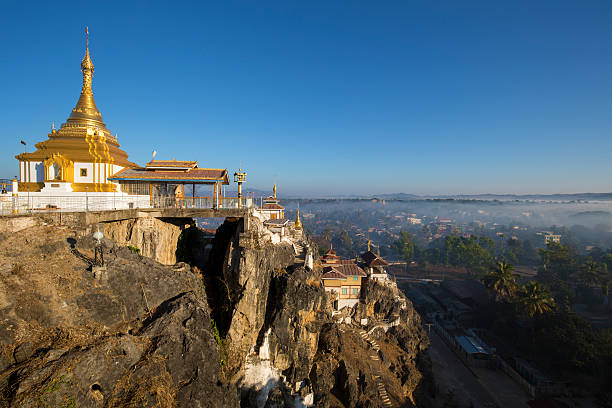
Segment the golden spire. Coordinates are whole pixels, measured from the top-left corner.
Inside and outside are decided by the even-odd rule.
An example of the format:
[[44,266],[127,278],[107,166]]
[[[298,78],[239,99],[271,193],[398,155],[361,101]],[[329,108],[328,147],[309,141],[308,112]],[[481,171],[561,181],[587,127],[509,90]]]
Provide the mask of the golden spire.
[[299,204],[298,205],[297,214],[295,224],[295,228],[298,229],[302,229],[302,224],[300,219],[300,215]]
[[94,101],[92,87],[92,81],[94,70],[94,66],[89,54],[89,34],[87,26],[86,29],[86,50],[85,55],[81,63],[81,69],[83,77],[83,85],[80,97],[67,122],[78,122],[81,124],[91,124],[105,128],[101,115]]
[[367,250],[368,252],[371,251],[371,241],[368,237],[367,246]]
[[273,195],[275,199],[277,196],[277,189],[276,182],[273,187]]

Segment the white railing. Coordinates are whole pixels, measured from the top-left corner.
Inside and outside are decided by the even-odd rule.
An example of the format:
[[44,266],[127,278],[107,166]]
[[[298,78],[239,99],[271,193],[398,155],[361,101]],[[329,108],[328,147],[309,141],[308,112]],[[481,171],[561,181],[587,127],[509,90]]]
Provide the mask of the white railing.
[[211,197],[186,197],[182,198],[170,197],[151,197],[147,195],[127,195],[121,194],[113,195],[101,193],[78,194],[67,196],[54,196],[50,195],[22,193],[14,198],[11,194],[0,195],[0,215],[23,214],[46,212],[72,212],[107,211],[129,209],[171,208],[198,209],[209,209],[218,208],[222,209],[247,208],[252,207],[253,199],[245,197],[224,197],[217,202]]

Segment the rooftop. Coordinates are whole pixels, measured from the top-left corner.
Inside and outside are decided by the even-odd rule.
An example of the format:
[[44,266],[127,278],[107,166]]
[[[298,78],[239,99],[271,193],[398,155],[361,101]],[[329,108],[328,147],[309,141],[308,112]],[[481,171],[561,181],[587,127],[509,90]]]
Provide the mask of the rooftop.
[[145,170],[155,170],[159,169],[166,170],[181,170],[185,171],[193,169],[198,167],[197,161],[178,161],[174,159],[172,160],[152,160],[145,165]]
[[121,170],[108,180],[116,181],[120,180],[125,181],[151,181],[174,182],[197,183],[207,183],[220,182],[223,184],[229,184],[228,174],[226,169],[214,169],[194,168],[183,172],[179,172],[171,170],[156,170],[152,171],[145,168],[131,168]]
[[366,265],[370,267],[377,266],[388,266],[388,263],[382,259],[379,255],[376,254],[371,251],[368,251],[361,255],[362,260],[366,263]]

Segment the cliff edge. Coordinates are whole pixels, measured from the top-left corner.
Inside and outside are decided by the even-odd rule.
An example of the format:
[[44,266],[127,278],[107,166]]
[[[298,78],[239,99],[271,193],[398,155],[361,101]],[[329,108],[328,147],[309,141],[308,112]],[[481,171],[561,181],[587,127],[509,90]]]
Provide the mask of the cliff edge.
[[[331,300],[321,285],[319,268],[306,268],[297,248],[311,248],[308,238],[299,230],[280,242],[270,240],[263,225],[254,218],[247,233],[241,219],[229,219],[219,228],[214,238],[206,237],[196,227],[182,228],[179,236],[171,224],[144,238],[147,258],[137,253],[140,248],[123,246],[130,241],[120,237],[135,237],[134,222],[105,228],[116,241],[103,241],[106,269],[95,273],[90,269],[95,247],[90,232],[49,225],[32,226],[0,237],[0,407],[78,406],[105,407],[137,406],[142,407],[349,407],[428,406],[429,365],[424,353],[429,343],[411,303],[391,284],[367,283],[361,304],[338,315],[332,312]],[[191,262],[163,265],[174,257]],[[175,254],[166,242],[180,242]]]

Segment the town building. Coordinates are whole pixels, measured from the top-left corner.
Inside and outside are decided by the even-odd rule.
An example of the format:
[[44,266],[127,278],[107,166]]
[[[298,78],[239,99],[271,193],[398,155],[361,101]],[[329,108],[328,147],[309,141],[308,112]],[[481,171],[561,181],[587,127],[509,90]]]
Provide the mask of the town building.
[[555,234],[554,232],[550,231],[541,231],[536,234],[544,237],[544,244],[547,245],[551,243],[560,243],[561,241],[562,235],[560,234]]
[[547,234],[544,236],[545,242],[546,244],[555,243],[560,243],[562,235],[558,234]]

